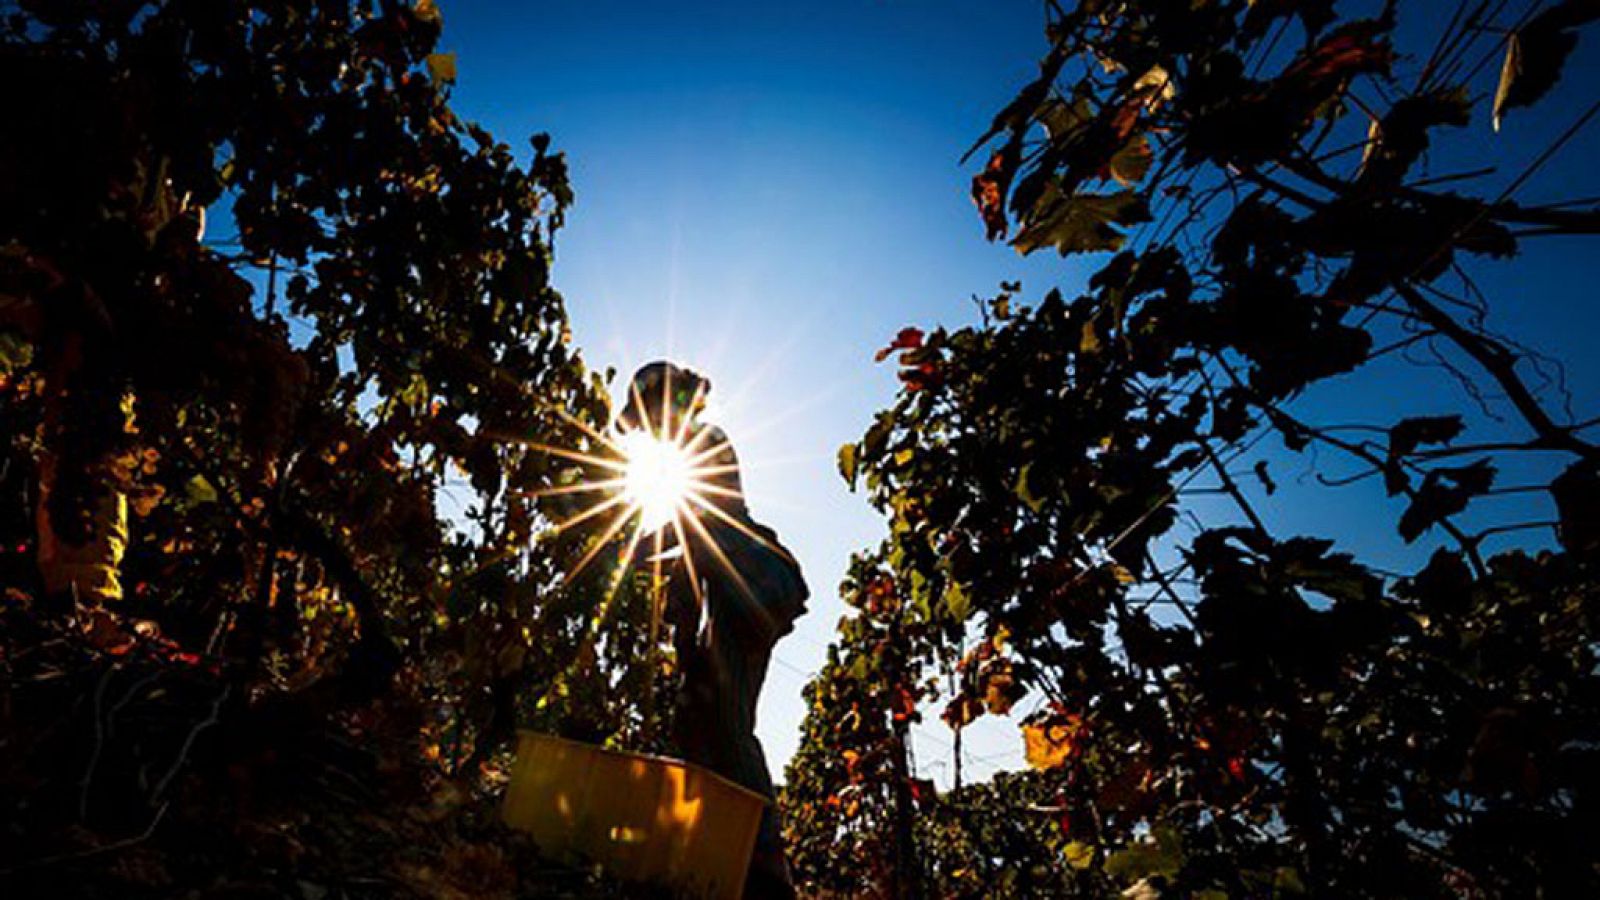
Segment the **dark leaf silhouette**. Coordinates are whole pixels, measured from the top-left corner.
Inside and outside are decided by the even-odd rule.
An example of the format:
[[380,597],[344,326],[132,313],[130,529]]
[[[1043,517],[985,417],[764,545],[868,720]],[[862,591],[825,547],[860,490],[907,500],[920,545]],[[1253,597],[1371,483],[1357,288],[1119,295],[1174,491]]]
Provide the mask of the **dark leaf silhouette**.
[[1045,206],[1011,242],[1019,253],[1027,254],[1042,247],[1053,247],[1063,255],[1086,252],[1117,250],[1124,244],[1125,236],[1121,228],[1149,220],[1150,216],[1144,197],[1134,191],[1128,190],[1109,195],[1081,194],[1066,197],[1046,195]]
[[1398,524],[1399,533],[1408,542],[1413,541],[1423,533],[1446,518],[1464,510],[1471,499],[1488,491],[1493,484],[1495,469],[1489,462],[1481,460],[1468,466],[1430,469]]
[[1600,5],[1591,0],[1564,0],[1538,13],[1521,28],[1508,36],[1500,77],[1494,100],[1492,114],[1495,131],[1499,130],[1506,112],[1515,108],[1529,106],[1541,99],[1557,82],[1567,59],[1577,44],[1577,28],[1600,18]]
[[[979,143],[996,154],[977,172],[975,197],[991,240],[1009,228],[1019,251],[1117,252],[1030,304],[1015,284],[980,305],[981,322],[935,333],[899,355],[904,388],[865,433],[848,468],[887,524],[871,564],[905,594],[899,606],[872,605],[842,622],[830,667],[808,688],[812,704],[784,800],[804,880],[819,891],[966,896],[1274,896],[1305,892],[1361,896],[1596,891],[1592,850],[1568,838],[1593,817],[1567,801],[1588,791],[1572,741],[1599,741],[1593,610],[1599,448],[1545,407],[1518,346],[1486,329],[1501,301],[1478,271],[1515,265],[1522,241],[1547,233],[1590,235],[1591,222],[1486,194],[1438,162],[1453,157],[1471,106],[1461,84],[1489,35],[1522,13],[1490,4],[1433,20],[1420,4],[1374,3],[1375,18],[1350,22],[1331,2],[1050,5],[1045,78],[1028,84]],[[973,774],[965,745],[934,750],[955,782],[929,805],[897,798],[895,766],[913,762],[892,728],[908,680],[958,733],[988,714],[1022,714],[1023,772]],[[1446,367],[1436,414],[1376,422],[1342,390],[1438,375],[1426,357]],[[1557,22],[1541,65],[1556,59],[1592,3],[1558,3],[1536,12],[1519,33],[1520,50]],[[841,746],[872,761],[883,781],[854,782],[832,762]],[[1499,431],[1449,401],[1469,394],[1509,421]],[[1511,96],[1548,80],[1525,57]],[[844,817],[826,799],[847,790],[860,800]],[[1541,520],[1540,501],[1553,500],[1559,523]],[[1426,566],[1402,546],[1428,542]],[[1497,490],[1500,471],[1525,483]]]

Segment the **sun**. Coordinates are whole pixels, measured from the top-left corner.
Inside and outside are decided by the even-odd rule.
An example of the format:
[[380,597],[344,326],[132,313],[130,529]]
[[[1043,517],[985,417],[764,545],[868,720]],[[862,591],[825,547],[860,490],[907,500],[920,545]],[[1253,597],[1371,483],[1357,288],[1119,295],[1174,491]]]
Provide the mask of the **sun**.
[[689,501],[699,480],[694,459],[681,443],[663,439],[643,430],[633,430],[622,433],[615,441],[624,458],[621,492],[628,506],[637,509],[640,519],[640,528],[647,534],[655,534],[672,522]]
[[[662,622],[666,579],[683,577],[699,605],[706,602],[702,580],[719,579],[751,600],[753,589],[722,545],[730,540],[751,542],[785,554],[742,515],[743,499],[729,441],[719,429],[704,426],[696,415],[705,408],[703,394],[675,397],[688,415],[644,415],[644,421],[632,427],[598,427],[558,407],[551,410],[583,436],[575,445],[556,446],[509,435],[496,437],[582,466],[588,476],[524,493],[535,498],[561,498],[560,507],[579,507],[560,520],[551,519],[540,540],[571,531],[580,534],[586,550],[562,575],[569,584],[595,560],[611,556],[610,574],[583,641],[595,642],[620,590],[639,563],[646,561],[652,610],[650,626],[652,642]],[[669,380],[655,409],[668,409],[675,396]],[[634,385],[634,401],[642,408],[650,408]]]

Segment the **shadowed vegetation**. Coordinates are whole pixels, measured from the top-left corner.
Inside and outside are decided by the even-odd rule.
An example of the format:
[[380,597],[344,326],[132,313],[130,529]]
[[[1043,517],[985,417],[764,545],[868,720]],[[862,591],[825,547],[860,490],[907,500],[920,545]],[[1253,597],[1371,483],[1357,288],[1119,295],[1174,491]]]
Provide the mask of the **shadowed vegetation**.
[[[889,520],[886,542],[858,559],[844,596],[853,609],[809,695],[805,742],[788,772],[785,802],[798,869],[821,895],[954,896],[1523,896],[1594,892],[1600,685],[1596,678],[1595,421],[1561,412],[1543,360],[1486,324],[1499,298],[1479,286],[1485,272],[1516,263],[1525,242],[1600,232],[1593,199],[1525,205],[1517,191],[1599,111],[1591,92],[1546,147],[1518,145],[1519,118],[1554,87],[1582,28],[1600,16],[1594,3],[1440,5],[1281,3],[1048,3],[1048,49],[1038,73],[980,136],[972,194],[990,240],[1007,238],[1020,253],[1101,254],[1084,290],[1025,301],[1017,284],[982,304],[979,326],[902,331],[879,357],[897,360],[903,389],[860,440],[840,450],[840,470]],[[909,775],[909,728],[931,702],[956,732],[982,716],[1016,716],[1031,772],[961,786],[936,798]],[[1378,488],[1370,527],[1391,530],[1415,566],[1397,572],[1339,549],[1371,535],[1284,533],[1280,503],[1313,510],[1324,494]],[[1427,414],[1390,421],[1329,421],[1306,396],[1363,377],[1439,379]],[[1476,137],[1494,169],[1452,170],[1443,162]],[[1272,465],[1293,465],[1311,473],[1280,486]],[[1510,494],[1539,498],[1523,506],[1491,505]]]

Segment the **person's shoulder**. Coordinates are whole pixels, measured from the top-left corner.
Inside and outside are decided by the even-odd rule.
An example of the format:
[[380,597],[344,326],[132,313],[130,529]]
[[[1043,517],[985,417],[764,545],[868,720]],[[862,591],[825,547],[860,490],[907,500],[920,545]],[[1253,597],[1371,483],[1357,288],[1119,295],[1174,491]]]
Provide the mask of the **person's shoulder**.
[[721,426],[715,423],[707,422],[702,422],[698,424],[698,430],[703,436],[703,440],[719,443],[731,443],[727,433]]
[[737,456],[731,440],[725,431],[718,425],[711,423],[702,423],[693,439],[699,453],[706,453],[715,458],[726,460]]

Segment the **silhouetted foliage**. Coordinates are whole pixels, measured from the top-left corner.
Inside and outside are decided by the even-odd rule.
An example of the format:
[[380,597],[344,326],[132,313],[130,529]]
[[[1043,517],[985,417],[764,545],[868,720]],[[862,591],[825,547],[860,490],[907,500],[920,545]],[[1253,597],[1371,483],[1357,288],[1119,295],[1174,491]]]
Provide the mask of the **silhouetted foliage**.
[[[595,536],[579,531],[534,540],[559,510],[540,506],[539,492],[581,474],[533,445],[592,446],[586,430],[609,420],[604,384],[573,351],[562,298],[549,284],[553,237],[571,200],[564,159],[541,134],[522,155],[450,110],[454,57],[437,51],[442,16],[432,0],[294,0],[278,4],[233,0],[31,0],[6,9],[0,25],[0,76],[8,86],[8,138],[0,146],[0,560],[11,649],[72,643],[83,651],[8,672],[4,779],[9,837],[0,870],[158,825],[202,747],[248,768],[305,732],[371,715],[371,700],[402,719],[378,753],[474,772],[522,720],[591,740],[639,730],[658,694],[647,616],[631,591],[602,609],[605,573],[565,578]],[[156,716],[159,740],[107,750],[119,717]],[[266,748],[210,740],[219,717],[229,733],[264,740]],[[104,753],[122,762],[107,776]]]
[[825,896],[847,896],[864,893],[917,894],[916,869],[907,865],[916,807],[933,799],[932,783],[911,781],[906,765],[909,728],[919,719],[918,704],[931,695],[913,651],[924,643],[913,632],[919,628],[905,607],[905,597],[879,559],[859,555],[853,561],[841,594],[855,614],[840,621],[840,635],[820,673],[804,690],[808,708],[800,749],[790,763],[782,797],[788,850],[796,881]]
[[[951,792],[920,818],[915,853],[876,859],[916,867],[933,895],[1324,896],[1515,896],[1600,890],[1595,752],[1600,743],[1595,546],[1591,510],[1600,451],[1578,423],[1549,412],[1521,347],[1486,328],[1487,305],[1471,273],[1514,256],[1534,234],[1594,235],[1600,223],[1593,201],[1527,206],[1514,193],[1549,154],[1493,189],[1426,167],[1427,152],[1464,126],[1488,130],[1484,64],[1505,55],[1493,117],[1535,101],[1554,84],[1579,26],[1600,16],[1592,2],[1559,2],[1510,29],[1473,2],[1436,21],[1433,46],[1395,47],[1396,16],[1438,11],[1372,3],[1372,18],[1348,19],[1330,3],[1094,3],[1051,9],[1041,69],[973,148],[991,151],[971,190],[990,240],[1007,235],[1018,251],[1110,252],[1075,299],[1057,291],[1024,305],[1014,284],[983,305],[981,325],[900,333],[882,355],[897,358],[904,387],[860,441],[840,450],[840,469],[890,520],[880,573],[904,611],[887,620],[857,602],[818,681],[785,798],[802,868],[822,893],[842,892],[826,848],[841,830],[854,847],[890,845],[894,767],[859,768],[867,747],[883,747],[884,704],[908,673],[960,660],[938,687],[952,728],[1028,703],[1020,725],[1031,773]],[[1445,405],[1433,415],[1388,422],[1316,422],[1296,407],[1305,392],[1416,345],[1471,393],[1503,395],[1515,422],[1480,441],[1482,419]],[[1251,466],[1244,456],[1271,437],[1324,474],[1291,492],[1303,504],[1343,483],[1381,484],[1394,503],[1372,520],[1436,551],[1411,572],[1379,571],[1319,536],[1277,534],[1270,513],[1285,496],[1263,457]],[[1557,522],[1484,521],[1475,502],[1497,491],[1499,474],[1535,454]],[[892,674],[872,665],[863,636],[891,626],[908,641]],[[1487,540],[1537,529],[1551,538],[1488,555]],[[867,891],[887,894],[906,874],[875,873]],[[1547,149],[1554,152],[1597,113],[1591,106]],[[859,800],[848,820],[828,811]]]

